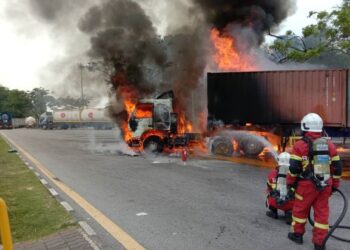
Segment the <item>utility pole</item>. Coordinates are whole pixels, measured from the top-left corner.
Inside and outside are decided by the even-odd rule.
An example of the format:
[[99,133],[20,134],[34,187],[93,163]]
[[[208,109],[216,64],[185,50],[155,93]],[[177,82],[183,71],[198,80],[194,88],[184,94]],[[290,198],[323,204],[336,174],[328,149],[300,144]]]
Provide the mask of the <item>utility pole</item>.
[[88,62],[90,63],[82,64],[84,63],[79,63],[78,66],[80,70],[81,90],[81,101],[82,103],[81,108],[84,108],[84,97],[83,80],[83,70],[86,69],[90,71],[94,71],[96,67],[96,63],[94,62]]
[[80,76],[81,80],[81,105],[83,109],[84,106],[84,99],[83,84],[83,73],[84,65],[82,64],[80,64],[80,68],[81,78]]

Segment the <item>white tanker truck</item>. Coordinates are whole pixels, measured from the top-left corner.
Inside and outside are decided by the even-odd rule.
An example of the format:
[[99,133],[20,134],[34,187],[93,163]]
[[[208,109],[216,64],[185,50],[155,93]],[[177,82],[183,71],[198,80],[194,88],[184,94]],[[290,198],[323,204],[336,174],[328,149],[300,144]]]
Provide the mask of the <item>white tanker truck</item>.
[[63,129],[83,127],[92,127],[96,129],[111,129],[115,126],[111,119],[107,115],[106,109],[102,108],[86,108],[82,109],[62,110],[55,110],[51,112],[46,112],[41,115],[39,119],[39,127],[43,129],[52,129],[54,128],[59,129]]

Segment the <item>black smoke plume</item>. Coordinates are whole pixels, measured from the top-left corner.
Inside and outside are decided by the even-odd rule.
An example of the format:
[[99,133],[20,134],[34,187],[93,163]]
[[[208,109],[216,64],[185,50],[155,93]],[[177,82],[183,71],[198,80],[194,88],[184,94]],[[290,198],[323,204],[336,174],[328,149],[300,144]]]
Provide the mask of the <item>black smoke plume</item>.
[[295,4],[295,0],[193,0],[196,4],[198,6],[202,9],[207,21],[218,29],[221,30],[225,29],[229,24],[237,24],[242,27],[249,27],[255,31],[262,41],[262,34],[269,29],[274,27],[283,21],[290,13],[294,11]]
[[[154,83],[147,80],[146,75],[149,70],[145,64],[147,59],[148,67],[163,68],[166,62],[165,52],[161,48],[158,36],[148,16],[146,16],[143,10],[137,3],[127,0],[111,0],[103,4],[97,5],[91,8],[80,21],[79,26],[80,30],[90,35],[91,47],[89,54],[92,58],[102,58],[105,62],[110,64],[115,70],[114,75],[111,75],[111,82],[116,89],[121,85],[128,84],[137,88],[140,92],[145,93],[154,91]],[[114,77],[123,74],[123,78]]]

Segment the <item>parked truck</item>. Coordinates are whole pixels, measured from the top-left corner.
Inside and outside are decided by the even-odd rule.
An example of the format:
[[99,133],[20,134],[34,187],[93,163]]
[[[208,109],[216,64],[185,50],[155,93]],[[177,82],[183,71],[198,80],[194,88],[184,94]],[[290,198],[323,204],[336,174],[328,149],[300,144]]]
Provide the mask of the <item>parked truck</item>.
[[[267,139],[280,150],[293,143],[296,138],[301,135],[300,126],[300,121],[305,114],[312,112],[318,113],[323,118],[325,127],[325,134],[330,137],[334,137],[343,143],[350,137],[350,116],[349,69],[325,70],[316,70],[265,71],[257,72],[217,73],[207,73],[207,92],[208,130],[205,134],[211,137],[210,149],[214,154],[231,155],[236,150],[250,156],[256,156],[262,153],[266,145],[262,142],[261,138]],[[130,118],[128,128],[132,133],[132,137],[128,142],[131,147],[140,146],[146,148],[151,145],[153,150],[161,151],[166,147],[181,147],[186,146],[190,143],[200,139],[199,135],[194,133],[182,134],[178,132],[178,115],[173,110],[173,95],[163,95],[155,99],[140,100]],[[222,130],[229,131],[245,131],[256,136],[243,136],[239,133],[231,138],[221,134]],[[149,116],[138,116],[139,111],[147,111]]]
[[54,128],[59,129],[63,129],[83,127],[92,127],[98,129],[110,129],[114,127],[113,123],[106,113],[106,110],[102,108],[86,108],[82,109],[62,110],[55,110],[51,112],[46,112],[42,114],[39,119],[39,127],[43,129],[52,129]]
[[17,129],[18,128],[24,128],[26,126],[25,122],[25,118],[12,118],[12,122],[13,128]]
[[7,112],[0,112],[0,129],[11,129],[13,128],[12,121],[12,117],[11,113]]

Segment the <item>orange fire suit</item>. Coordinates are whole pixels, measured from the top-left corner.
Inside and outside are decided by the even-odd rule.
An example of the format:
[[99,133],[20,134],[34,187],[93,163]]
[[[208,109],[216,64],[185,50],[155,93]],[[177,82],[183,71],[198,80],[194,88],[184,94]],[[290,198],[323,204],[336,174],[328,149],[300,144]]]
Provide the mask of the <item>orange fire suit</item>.
[[[303,140],[299,140],[294,146],[290,161],[290,165],[289,172],[287,176],[287,185],[296,185],[295,200],[292,215],[292,232],[302,234],[305,232],[305,225],[311,206],[313,207],[315,224],[313,230],[313,243],[316,245],[322,245],[329,229],[328,218],[329,220],[329,206],[328,201],[332,192],[332,188],[338,188],[340,183],[340,179],[342,171],[340,159],[337,153],[336,148],[332,142],[328,140],[328,150],[331,160],[330,166],[331,176],[326,183],[329,185],[322,189],[317,189],[314,181],[307,177],[307,171],[312,171],[313,166],[309,164],[309,145]],[[312,141],[321,137],[321,133],[309,132],[304,135]]]
[[267,206],[270,207],[281,210],[285,212],[291,211],[293,207],[294,202],[293,200],[289,200],[287,201],[283,204],[282,205],[278,204],[276,198],[271,196],[270,194],[272,190],[276,189],[277,185],[277,181],[278,171],[279,170],[275,169],[271,171],[268,176],[267,186],[267,190],[266,190],[268,195],[267,198]]

